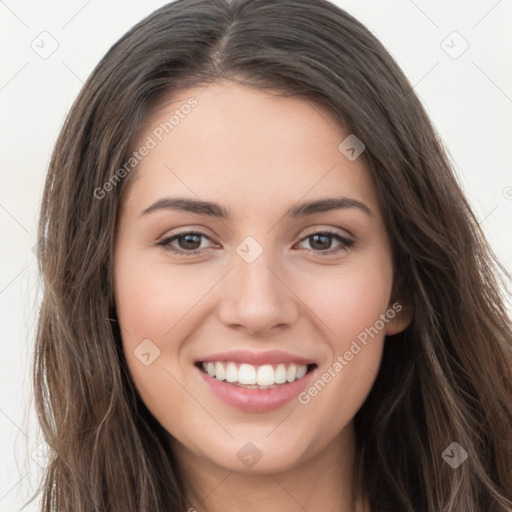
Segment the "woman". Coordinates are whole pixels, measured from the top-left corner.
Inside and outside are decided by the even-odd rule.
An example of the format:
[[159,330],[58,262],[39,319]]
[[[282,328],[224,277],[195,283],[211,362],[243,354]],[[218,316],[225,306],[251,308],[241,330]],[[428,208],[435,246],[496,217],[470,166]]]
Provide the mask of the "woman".
[[167,5],[146,18],[114,45],[90,76],[70,112],[52,157],[41,210],[39,257],[46,290],[40,314],[34,370],[38,414],[47,441],[55,452],[43,486],[43,511],[294,510],[445,512],[512,511],[512,331],[501,293],[503,267],[496,261],[460,188],[436,134],[408,81],[381,44],[355,19],[325,0],[237,1],[184,0]]

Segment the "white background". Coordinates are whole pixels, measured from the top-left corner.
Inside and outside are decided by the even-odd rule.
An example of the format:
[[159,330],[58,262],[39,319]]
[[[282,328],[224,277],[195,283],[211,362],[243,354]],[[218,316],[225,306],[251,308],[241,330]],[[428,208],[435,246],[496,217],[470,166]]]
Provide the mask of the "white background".
[[[2,55],[0,73],[0,256],[0,320],[1,336],[0,371],[0,512],[18,511],[36,484],[40,469],[34,451],[40,442],[31,407],[30,368],[39,294],[35,257],[32,251],[36,238],[36,223],[44,179],[52,148],[65,115],[89,73],[112,44],[139,20],[167,2],[155,0],[136,2],[132,0],[49,0],[44,2],[12,0],[0,1],[0,46]],[[512,48],[512,0],[385,0],[338,0],[338,4],[364,23],[385,45],[406,73],[443,139],[455,164],[457,175],[498,257],[512,272],[512,153],[512,74],[510,57]],[[57,50],[45,60],[31,48],[46,38],[46,49],[51,43],[49,36],[39,36],[45,30],[58,44]],[[445,50],[456,56],[465,44],[461,36],[470,46],[455,60]],[[24,510],[33,511],[38,508],[33,504]]]

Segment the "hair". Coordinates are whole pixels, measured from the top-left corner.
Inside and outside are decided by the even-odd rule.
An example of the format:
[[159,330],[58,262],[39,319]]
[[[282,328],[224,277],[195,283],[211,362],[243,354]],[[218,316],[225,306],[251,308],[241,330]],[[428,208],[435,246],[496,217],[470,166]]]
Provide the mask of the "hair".
[[[284,97],[295,96],[327,107],[339,122],[367,146],[362,157],[375,186],[392,249],[394,276],[393,294],[412,311],[412,322],[403,332],[386,338],[381,368],[371,392],[356,415],[356,491],[367,494],[372,512],[512,512],[512,326],[506,310],[506,270],[494,255],[458,183],[447,153],[407,78],[380,42],[357,19],[325,0],[179,0],[156,11],[136,25],[111,48],[91,74],[67,116],[52,155],[42,199],[39,224],[39,264],[43,289],[33,365],[36,410],[45,440],[55,454],[42,477],[43,512],[125,512],[186,510],[184,483],[164,430],[144,405],[130,378],[123,352],[113,290],[113,250],[121,195],[129,179],[120,180],[99,200],[94,191],[112,178],[128,159],[131,146],[150,109],[177,90],[228,80],[261,90],[277,91]],[[443,451],[455,440],[470,454],[466,461],[454,469],[442,459]]]

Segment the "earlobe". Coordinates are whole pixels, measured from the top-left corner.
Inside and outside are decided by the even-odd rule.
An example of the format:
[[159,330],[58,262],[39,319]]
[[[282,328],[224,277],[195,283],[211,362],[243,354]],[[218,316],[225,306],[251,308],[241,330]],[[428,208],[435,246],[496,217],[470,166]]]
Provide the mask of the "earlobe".
[[388,335],[392,335],[397,334],[403,331],[411,324],[413,316],[412,307],[399,301],[395,301],[388,306],[387,316],[390,319],[386,325],[385,334]]

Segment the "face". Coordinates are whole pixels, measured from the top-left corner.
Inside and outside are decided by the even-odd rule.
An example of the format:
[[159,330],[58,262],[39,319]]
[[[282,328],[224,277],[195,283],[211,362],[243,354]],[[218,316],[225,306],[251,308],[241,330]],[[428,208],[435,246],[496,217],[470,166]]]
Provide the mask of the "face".
[[304,463],[349,439],[353,418],[367,396],[379,370],[385,335],[403,330],[409,321],[392,295],[393,273],[390,245],[370,176],[360,156],[350,149],[350,140],[339,146],[349,135],[326,109],[300,98],[286,98],[228,82],[182,91],[149,115],[134,146],[141,160],[122,198],[115,248],[114,273],[116,306],[126,360],[135,386],[150,411],[169,433],[174,449],[185,458],[235,471],[276,472]]

